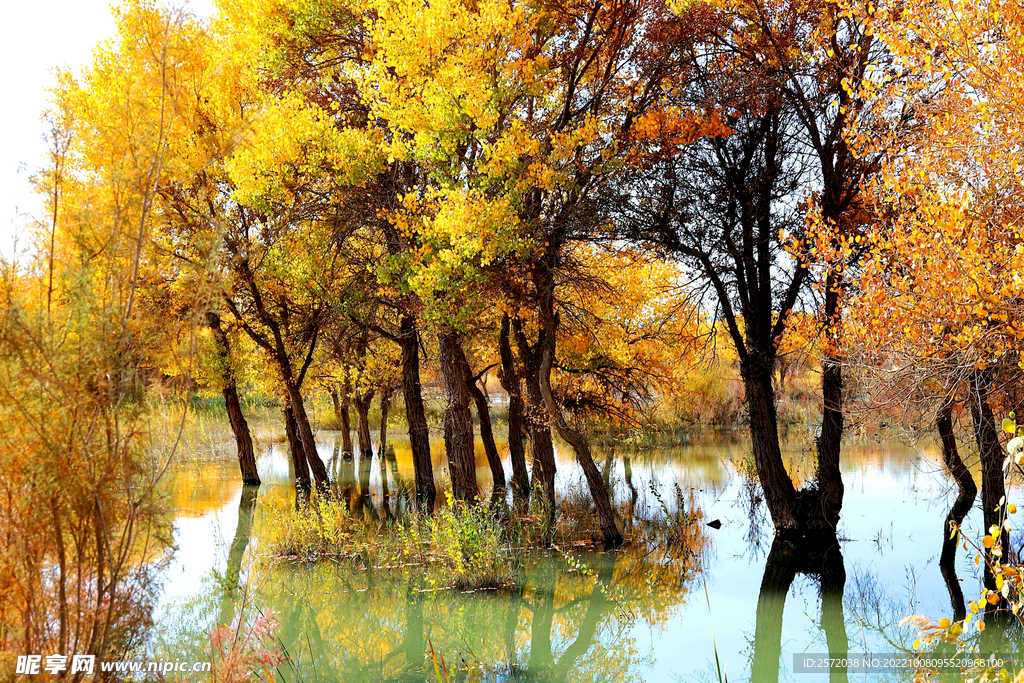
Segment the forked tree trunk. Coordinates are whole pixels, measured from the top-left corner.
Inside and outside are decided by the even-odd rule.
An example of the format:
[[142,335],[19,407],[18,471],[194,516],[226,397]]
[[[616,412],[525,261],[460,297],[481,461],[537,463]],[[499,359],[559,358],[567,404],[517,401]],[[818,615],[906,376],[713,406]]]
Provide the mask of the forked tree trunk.
[[[822,383],[823,405],[821,432],[817,441],[818,460],[817,469],[817,482],[823,519],[834,529],[838,523],[843,502],[844,488],[840,468],[841,443],[844,425],[843,406],[843,375],[841,358],[830,352],[824,359],[822,367]],[[825,309],[824,313],[834,337],[836,330],[832,327],[839,325],[840,307],[839,277],[831,271],[826,278]]]
[[371,458],[373,453],[371,436],[368,415],[369,409],[375,392],[371,390],[362,395],[357,391],[354,393],[352,401],[357,414],[357,435],[359,447],[359,454],[360,458]]
[[502,318],[499,336],[499,351],[501,362],[500,381],[509,398],[507,417],[508,429],[508,444],[510,461],[512,469],[512,485],[514,498],[525,503],[529,501],[529,477],[526,465],[524,440],[523,407],[520,382],[516,369],[509,336],[510,328],[509,315],[505,314]]
[[[981,485],[984,527],[986,532],[993,526],[1000,526],[1000,506],[1005,497],[1005,489],[1002,466],[1003,456],[990,400],[992,385],[991,370],[973,370],[970,380],[970,398],[973,427],[981,463]],[[986,587],[995,591],[995,578],[988,566],[994,561],[1006,561],[1008,549],[1008,534],[1004,531],[1000,536],[999,548],[1002,554],[998,559],[994,556],[991,549],[987,551],[985,578]]]
[[417,508],[430,514],[433,510],[436,494],[430,453],[429,434],[422,395],[420,380],[419,357],[419,344],[415,319],[410,316],[402,316],[400,323],[400,332],[398,340],[401,348],[402,362],[403,394],[413,460]]
[[382,391],[380,398],[380,410],[381,414],[379,430],[379,440],[378,453],[383,458],[387,448],[388,420],[392,392],[390,388]]
[[232,367],[229,340],[221,325],[220,316],[215,312],[207,312],[207,321],[214,339],[221,371],[222,391],[230,426],[236,441],[236,449],[243,485],[260,485],[260,480],[256,465],[253,443],[248,425],[241,408],[235,376]]
[[439,347],[438,360],[445,390],[446,404],[444,420],[444,433],[445,447],[454,498],[473,503],[478,497],[475,464],[473,428],[469,405],[470,401],[469,385],[472,380],[468,375],[468,366],[464,359],[460,340],[457,334],[449,331],[438,335]]
[[796,490],[782,460],[778,431],[771,362],[750,359],[740,365],[749,412],[750,432],[755,463],[768,508],[777,532],[799,529],[796,513]]

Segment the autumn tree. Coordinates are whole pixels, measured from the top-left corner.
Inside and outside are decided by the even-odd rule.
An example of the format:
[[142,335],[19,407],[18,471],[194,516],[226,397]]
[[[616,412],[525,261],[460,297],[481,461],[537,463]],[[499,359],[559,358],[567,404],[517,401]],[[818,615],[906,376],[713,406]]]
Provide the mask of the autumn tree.
[[797,150],[812,159],[806,181],[812,192],[806,197],[808,233],[794,251],[802,258],[809,253],[814,262],[811,271],[820,295],[822,422],[817,442],[818,456],[816,482],[823,516],[834,528],[842,508],[843,486],[839,466],[844,419],[843,412],[842,306],[847,287],[847,273],[854,268],[863,250],[859,238],[873,217],[862,202],[862,187],[879,168],[878,154],[857,154],[852,137],[869,134],[873,122],[868,100],[851,85],[888,65],[892,54],[873,37],[869,22],[833,0],[808,3],[756,0],[720,3],[731,22],[748,30],[718,33],[741,58],[764,67],[791,108],[797,134]]
[[[1018,313],[1021,239],[1019,158],[1022,74],[1019,48],[1024,22],[1020,7],[1010,3],[927,3],[911,12],[899,2],[849,6],[847,10],[868,24],[895,58],[889,66],[850,84],[851,91],[869,103],[876,125],[855,138],[859,154],[880,156],[882,173],[870,186],[870,200],[881,218],[865,236],[868,252],[858,283],[854,326],[859,339],[898,371],[913,367],[943,388],[940,402],[967,402],[982,466],[982,503],[986,528],[999,524],[998,510],[1005,495],[996,413],[1007,410],[1005,387],[1016,380],[1021,325]],[[988,566],[997,566],[1007,551],[1005,534],[990,551]]]
[[[790,103],[778,86],[777,70],[730,48],[732,31],[742,32],[744,25],[727,15],[716,18],[718,31],[726,36],[694,49],[694,76],[672,95],[677,112],[706,109],[720,113],[721,131],[681,150],[677,140],[688,131],[672,118],[652,121],[646,172],[638,174],[641,187],[629,210],[630,229],[635,238],[666,256],[675,256],[685,268],[702,276],[711,307],[726,327],[737,353],[750,417],[750,433],[757,471],[777,530],[804,528],[813,518],[817,505],[799,496],[781,458],[773,379],[779,343],[787,328],[788,319],[809,279],[805,261],[792,258],[782,237],[802,231],[803,219],[798,210],[806,170],[797,157],[794,139],[796,119]],[[703,11],[698,5],[688,11]]]
[[[79,76],[60,73],[53,95],[55,120],[60,122],[61,139],[54,151],[57,162],[38,180],[47,198],[48,220],[38,227],[32,250],[0,261],[0,448],[0,618],[0,648],[7,663],[25,652],[57,652],[67,656],[90,654],[100,659],[124,657],[138,644],[133,637],[149,622],[154,592],[151,569],[171,540],[155,494],[161,473],[174,456],[173,437],[165,442],[149,417],[153,405],[147,394],[154,360],[169,337],[190,336],[177,328],[188,327],[195,333],[197,320],[188,317],[171,323],[145,317],[144,292],[159,259],[152,240],[156,191],[167,164],[165,144],[177,122],[175,93],[170,87],[198,25],[184,14],[130,3],[117,16],[117,36],[94,52],[94,62]],[[183,353],[178,372],[187,372],[191,354]]]

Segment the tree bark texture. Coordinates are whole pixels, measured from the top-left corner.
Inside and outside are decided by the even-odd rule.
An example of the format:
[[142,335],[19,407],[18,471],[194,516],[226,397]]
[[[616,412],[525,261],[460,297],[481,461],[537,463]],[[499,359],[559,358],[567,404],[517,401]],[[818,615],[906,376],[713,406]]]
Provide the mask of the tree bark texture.
[[357,390],[353,395],[352,400],[357,416],[357,434],[360,458],[371,458],[373,453],[371,435],[368,417],[369,410],[375,393],[373,389],[361,394]]
[[283,411],[284,415],[286,436],[288,443],[294,470],[297,487],[307,490],[311,488],[309,469],[302,444],[299,438],[294,415],[289,397],[285,394]]
[[470,411],[470,384],[472,379],[468,374],[468,365],[464,359],[459,334],[447,330],[438,336],[439,348],[438,360],[444,385],[446,404],[444,420],[444,438],[453,495],[458,501],[475,502],[478,497],[475,463],[473,426]]
[[419,358],[419,341],[415,318],[408,316],[402,316],[400,323],[399,343],[401,348],[402,362],[403,394],[413,460],[417,508],[430,514],[433,510],[436,494],[430,451],[429,434],[421,388]]
[[[981,487],[984,525],[986,533],[993,525],[1000,526],[1000,501],[1005,498],[1005,490],[1002,465],[1003,455],[990,400],[992,388],[992,375],[990,370],[973,370],[970,379],[970,399],[973,428],[981,463]],[[985,578],[986,587],[995,591],[995,579],[988,567],[992,560],[1006,561],[1008,549],[1008,534],[1004,531],[1000,536],[998,545],[1003,555],[999,558],[995,558],[989,549],[986,565]]]
[[342,456],[346,458],[351,458],[354,452],[351,437],[351,420],[349,407],[351,403],[351,386],[350,382],[347,378],[343,384],[340,405],[340,417],[342,437]]
[[527,469],[525,456],[523,403],[521,393],[521,385],[517,371],[509,337],[510,329],[510,321],[507,313],[502,318],[499,336],[499,353],[501,361],[500,381],[509,399],[507,415],[508,429],[508,445],[510,461],[512,469],[512,485],[514,497],[526,503],[529,499],[529,475]]
[[[822,385],[823,405],[821,432],[817,440],[818,461],[817,466],[817,484],[823,518],[834,529],[838,523],[843,502],[844,490],[840,467],[841,443],[844,425],[843,406],[843,378],[842,359],[833,353],[829,353],[824,359],[822,365]],[[826,279],[825,309],[824,314],[833,337],[841,314],[840,307],[839,276],[830,271]]]
[[764,493],[766,502],[777,532],[797,529],[799,525],[796,515],[796,491],[783,463],[779,441],[776,406],[772,380],[772,363],[751,358],[741,365],[741,374],[744,384],[749,413],[751,439],[756,468]]

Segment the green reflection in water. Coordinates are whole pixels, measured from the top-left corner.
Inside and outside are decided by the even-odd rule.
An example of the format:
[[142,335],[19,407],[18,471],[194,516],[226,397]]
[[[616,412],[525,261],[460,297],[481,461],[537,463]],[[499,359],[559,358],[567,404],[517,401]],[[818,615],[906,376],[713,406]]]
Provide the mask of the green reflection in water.
[[[969,600],[977,578],[962,556],[950,561],[938,536],[949,508],[949,486],[934,450],[865,442],[844,449],[847,500],[840,542],[800,547],[774,540],[746,468],[750,452],[743,441],[710,437],[679,448],[639,452],[596,451],[623,515],[657,516],[656,488],[667,496],[674,485],[696,496],[687,503],[709,511],[706,520],[721,516],[725,526],[713,532],[700,523],[699,547],[634,546],[621,553],[581,556],[592,572],[575,574],[560,553],[534,553],[527,558],[524,584],[515,590],[468,593],[432,592],[417,571],[369,571],[327,562],[316,565],[270,563],[260,556],[259,528],[252,523],[254,507],[292,495],[286,459],[265,455],[261,462],[266,483],[257,496],[237,483],[230,465],[188,469],[171,478],[181,528],[191,519],[223,518],[223,564],[211,563],[211,545],[180,541],[182,573],[207,573],[201,588],[169,606],[161,619],[167,651],[202,651],[211,625],[256,610],[274,610],[281,620],[280,639],[292,659],[281,672],[286,680],[434,680],[431,646],[467,680],[677,680],[691,677],[714,680],[712,648],[716,643],[731,680],[822,682],[830,677],[791,676],[792,652],[895,651],[909,648],[914,636],[898,622],[910,612],[949,617],[960,609],[954,590],[962,579]],[[370,459],[331,457],[337,450],[334,434],[324,434],[321,447],[340,496],[367,518],[406,514],[411,471],[406,442],[397,437],[389,457]],[[813,450],[799,439],[784,450],[788,469],[801,481],[813,472]],[[563,492],[577,474],[572,459],[558,453]],[[478,475],[483,484],[490,477],[483,451],[478,452]],[[435,444],[435,461],[443,475],[440,444]],[[709,610],[702,589],[707,581],[711,601]],[[831,680],[845,680],[841,670]]]

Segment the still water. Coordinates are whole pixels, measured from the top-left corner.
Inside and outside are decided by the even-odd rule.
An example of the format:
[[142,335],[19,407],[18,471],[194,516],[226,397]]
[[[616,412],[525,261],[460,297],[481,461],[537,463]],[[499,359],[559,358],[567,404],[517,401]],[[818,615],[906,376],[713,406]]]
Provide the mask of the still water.
[[[893,441],[858,440],[845,446],[843,471],[846,493],[838,546],[800,558],[773,544],[770,519],[749,476],[750,448],[740,439],[720,436],[696,439],[688,445],[642,452],[597,452],[618,502],[630,502],[639,514],[658,515],[663,500],[682,499],[699,516],[679,552],[668,555],[631,547],[616,553],[573,552],[589,570],[573,573],[564,554],[554,551],[529,556],[521,591],[435,592],[407,572],[367,571],[328,561],[317,564],[273,562],[260,549],[259,506],[280,504],[293,493],[284,443],[265,443],[258,461],[263,487],[245,491],[231,460],[182,467],[170,474],[175,550],[164,576],[164,592],[157,612],[157,640],[173,650],[200,644],[214,622],[230,617],[231,605],[222,598],[229,555],[242,561],[241,581],[248,586],[250,607],[273,611],[281,622],[280,643],[290,657],[282,672],[291,681],[436,681],[430,649],[467,672],[452,680],[549,681],[718,681],[718,666],[729,681],[828,681],[828,674],[793,673],[794,654],[836,651],[890,653],[911,651],[916,634],[898,623],[909,614],[953,617],[951,594],[939,565],[944,519],[956,495],[934,449]],[[340,458],[337,432],[318,433],[319,453],[343,489],[369,509],[379,504],[381,487],[379,462]],[[814,466],[810,438],[802,433],[787,439],[784,456],[797,481]],[[981,588],[980,572],[966,552],[958,552],[954,578],[970,601]],[[395,437],[388,487],[413,478],[408,443]],[[558,490],[564,493],[582,485],[582,476],[564,446],[558,453]],[[981,534],[977,504],[964,526],[975,538]],[[445,479],[440,442],[433,445],[437,481]],[[485,456],[478,446],[478,479],[490,482]],[[891,673],[878,680],[909,678]]]

